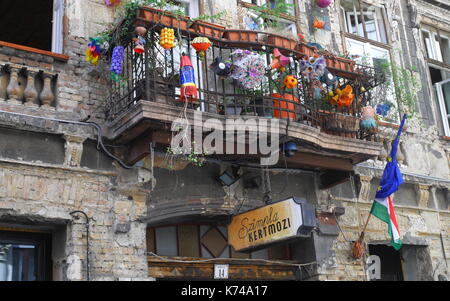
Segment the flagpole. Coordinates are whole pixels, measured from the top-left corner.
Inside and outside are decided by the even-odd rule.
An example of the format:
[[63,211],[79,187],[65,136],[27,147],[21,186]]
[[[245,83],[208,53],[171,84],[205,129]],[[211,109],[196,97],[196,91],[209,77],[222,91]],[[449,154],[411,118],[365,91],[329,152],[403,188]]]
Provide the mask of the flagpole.
[[[365,230],[366,230],[369,221],[372,214],[369,211],[369,215],[367,219],[363,229],[357,241],[353,244],[352,249],[352,254],[355,259],[359,259],[362,257],[363,253],[363,248],[362,243],[364,239]],[[395,160],[396,152],[400,138],[400,136],[403,130],[403,127],[407,117],[407,114],[404,114],[396,137],[393,143],[391,150],[391,155],[393,158],[395,163]]]

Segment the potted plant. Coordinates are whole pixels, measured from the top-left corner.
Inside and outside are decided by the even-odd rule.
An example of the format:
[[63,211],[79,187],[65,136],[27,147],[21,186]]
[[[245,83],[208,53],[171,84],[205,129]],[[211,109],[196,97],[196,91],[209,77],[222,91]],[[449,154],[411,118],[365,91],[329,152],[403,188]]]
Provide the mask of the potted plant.
[[146,21],[154,23],[159,23],[165,26],[178,28],[182,30],[187,30],[190,18],[184,15],[182,11],[176,11],[178,10],[170,11],[162,10],[150,7],[151,6],[144,6],[139,8],[137,18],[140,21]]

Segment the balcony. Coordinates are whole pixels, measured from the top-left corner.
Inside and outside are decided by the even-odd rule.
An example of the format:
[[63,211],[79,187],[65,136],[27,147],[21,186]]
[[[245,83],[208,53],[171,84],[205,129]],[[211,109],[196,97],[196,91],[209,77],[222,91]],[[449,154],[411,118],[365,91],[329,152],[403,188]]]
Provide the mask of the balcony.
[[[359,129],[360,108],[370,105],[370,90],[384,81],[383,75],[369,67],[356,65],[351,60],[331,56],[328,52],[319,53],[316,49],[284,37],[262,32],[227,29],[217,25],[171,17],[149,8],[141,8],[133,25],[145,26],[148,30],[145,36],[145,50],[140,54],[134,52],[135,45],[132,34],[119,42],[124,48],[123,72],[118,80],[112,81],[111,94],[105,106],[107,125],[106,135],[109,140],[130,146],[126,160],[130,163],[136,162],[148,153],[144,145],[149,142],[162,146],[170,145],[170,125],[176,118],[183,117],[193,123],[194,113],[201,111],[203,119],[210,118],[223,122],[227,119],[278,119],[281,142],[294,141],[303,148],[296,156],[286,159],[290,167],[297,168],[350,171],[353,165],[378,155],[382,145],[372,141],[373,134]],[[303,73],[302,58],[314,55],[325,57],[328,71],[334,81],[331,86],[323,83],[313,86],[313,80]],[[183,52],[190,57],[195,73],[195,80],[198,90],[198,97],[194,99],[180,99],[180,57]],[[253,66],[250,61],[242,62],[242,53],[257,57],[264,66],[264,74],[255,80],[243,81],[241,77],[218,72],[214,67],[221,61],[232,68],[243,67],[243,73],[251,74]],[[329,104],[329,96],[336,94],[337,88],[344,89],[347,85],[352,87],[354,99],[350,106],[341,107]],[[160,32],[164,27],[173,28],[178,38],[178,46],[166,50],[160,46]],[[196,37],[207,37],[211,43],[203,59],[194,49],[193,41]],[[269,68],[276,58],[277,50],[290,61],[281,77],[279,70]],[[298,81],[290,90],[282,82],[286,75],[294,75]],[[243,155],[241,159],[252,161],[259,156]],[[280,161],[279,168],[285,164]],[[117,30],[124,30],[119,26]]]

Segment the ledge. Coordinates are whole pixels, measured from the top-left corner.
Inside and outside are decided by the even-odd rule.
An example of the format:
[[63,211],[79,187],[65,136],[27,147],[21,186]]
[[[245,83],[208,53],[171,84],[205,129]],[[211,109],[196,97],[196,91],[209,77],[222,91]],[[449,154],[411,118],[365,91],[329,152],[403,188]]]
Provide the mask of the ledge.
[[58,61],[67,62],[70,58],[69,56],[48,51],[30,47],[11,43],[2,41],[0,41],[0,46],[12,48],[24,51],[43,55],[51,57]]

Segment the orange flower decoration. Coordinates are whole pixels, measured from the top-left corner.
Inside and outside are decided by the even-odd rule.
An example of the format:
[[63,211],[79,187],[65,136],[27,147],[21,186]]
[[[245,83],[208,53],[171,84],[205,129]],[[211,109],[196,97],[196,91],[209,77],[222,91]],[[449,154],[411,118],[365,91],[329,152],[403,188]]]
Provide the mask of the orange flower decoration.
[[284,86],[289,89],[292,89],[296,87],[298,83],[298,81],[296,77],[292,75],[287,75],[284,79]]
[[319,29],[323,29],[325,25],[325,21],[320,20],[316,18],[315,18],[313,22],[313,27]]
[[346,85],[346,87],[342,90],[338,88],[335,92],[335,96],[334,96],[330,99],[330,103],[334,105],[338,105],[340,107],[347,107],[351,105],[354,99],[355,95],[353,94],[353,90],[351,86],[350,85]]

